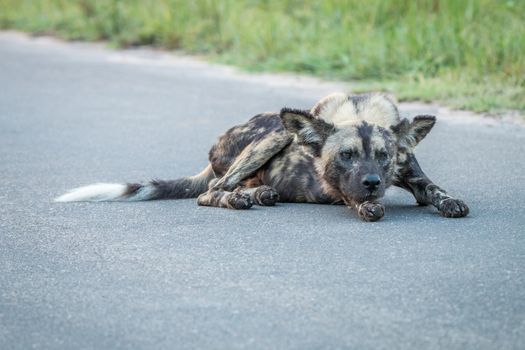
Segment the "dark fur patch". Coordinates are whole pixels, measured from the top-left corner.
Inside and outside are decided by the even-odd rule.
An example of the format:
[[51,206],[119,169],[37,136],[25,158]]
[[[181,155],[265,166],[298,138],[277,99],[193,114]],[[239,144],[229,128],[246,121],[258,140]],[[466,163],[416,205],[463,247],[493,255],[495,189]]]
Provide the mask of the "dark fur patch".
[[363,122],[362,124],[357,127],[358,135],[361,139],[366,158],[370,158],[371,156],[371,138],[373,130],[374,127],[366,122]]
[[350,95],[348,98],[353,104],[356,112],[359,112],[361,104],[369,98],[369,95],[365,94],[362,94],[358,95]]

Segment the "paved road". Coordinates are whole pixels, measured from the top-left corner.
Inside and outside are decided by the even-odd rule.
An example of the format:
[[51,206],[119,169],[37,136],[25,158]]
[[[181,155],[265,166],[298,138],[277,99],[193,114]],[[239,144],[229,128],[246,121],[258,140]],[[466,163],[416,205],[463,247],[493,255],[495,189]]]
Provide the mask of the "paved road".
[[[288,106],[308,108],[331,86],[305,81],[302,87],[291,79],[254,78],[186,59],[167,59],[165,54],[145,51],[119,52],[82,44],[61,44],[3,33],[0,37],[0,233],[0,349],[10,349],[525,349],[525,173],[525,128],[511,124],[464,121],[445,116],[417,151],[423,167],[436,182],[468,202],[472,213],[467,219],[444,219],[431,208],[418,208],[409,194],[393,189],[386,198],[386,218],[378,223],[364,223],[344,207],[287,204],[241,212],[196,206],[194,200],[135,203],[52,203],[52,198],[69,188],[98,181],[124,181],[177,177],[198,172],[207,161],[207,150],[224,129],[262,111]],[[431,106],[419,112],[433,113]]]

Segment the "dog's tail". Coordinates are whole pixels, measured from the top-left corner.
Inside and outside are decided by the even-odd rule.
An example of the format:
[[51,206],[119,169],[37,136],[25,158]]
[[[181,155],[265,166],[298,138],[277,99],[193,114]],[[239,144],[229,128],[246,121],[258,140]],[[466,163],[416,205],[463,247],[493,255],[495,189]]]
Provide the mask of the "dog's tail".
[[210,164],[202,172],[194,176],[167,181],[155,180],[145,183],[130,183],[126,184],[110,183],[99,183],[73,189],[55,199],[56,202],[96,201],[141,201],[163,199],[173,199],[194,198],[207,191],[209,183],[215,176]]

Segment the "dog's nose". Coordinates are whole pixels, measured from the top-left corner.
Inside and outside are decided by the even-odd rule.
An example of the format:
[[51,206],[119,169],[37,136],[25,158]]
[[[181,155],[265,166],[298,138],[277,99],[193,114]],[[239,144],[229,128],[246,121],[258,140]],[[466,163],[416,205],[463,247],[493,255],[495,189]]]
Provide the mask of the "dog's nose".
[[369,190],[375,190],[381,183],[381,181],[379,175],[375,174],[368,174],[364,176],[362,180],[362,184]]

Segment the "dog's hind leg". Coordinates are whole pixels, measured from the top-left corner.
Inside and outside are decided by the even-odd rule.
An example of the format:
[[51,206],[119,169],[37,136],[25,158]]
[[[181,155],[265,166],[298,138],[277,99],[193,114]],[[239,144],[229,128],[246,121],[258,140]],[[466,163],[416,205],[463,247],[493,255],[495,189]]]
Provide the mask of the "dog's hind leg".
[[250,144],[239,154],[224,176],[216,180],[212,180],[209,184],[209,190],[198,197],[198,204],[204,206],[210,206],[235,209],[249,209],[255,203],[261,205],[274,205],[278,199],[278,195],[276,191],[267,186],[262,186],[251,188],[246,188],[241,185],[242,181],[251,176],[269,160],[287,146],[291,141],[291,136],[285,132],[275,132],[270,134],[262,140]]
[[261,140],[250,144],[235,158],[235,160],[226,173],[213,185],[213,189],[217,189],[231,191],[238,187],[241,182],[252,175],[274,156],[286,147],[292,140],[291,135],[282,131],[271,133]]
[[210,190],[200,195],[197,200],[198,205],[204,206],[208,206],[233,209],[248,209],[252,207],[253,203],[250,195],[239,191],[232,192],[228,191],[210,189]]
[[262,206],[273,206],[277,203],[279,199],[279,195],[277,191],[269,186],[263,185],[256,187],[249,187],[239,188],[237,191],[241,192],[250,196],[251,201],[255,204]]
[[413,194],[417,202],[421,205],[432,205],[436,207],[442,216],[455,218],[467,216],[470,208],[461,200],[452,197],[447,192],[436,185],[425,175],[418,163],[413,153],[405,153],[400,161],[398,161],[398,168],[394,185],[398,186],[407,190]]
[[197,198],[198,205],[234,209],[250,209],[254,203],[261,206],[274,206],[279,199],[279,195],[275,190],[268,186],[263,186],[248,188],[240,188],[234,191],[212,190],[202,194]]

